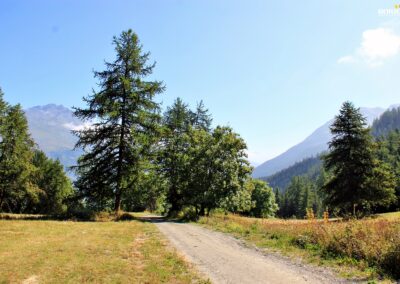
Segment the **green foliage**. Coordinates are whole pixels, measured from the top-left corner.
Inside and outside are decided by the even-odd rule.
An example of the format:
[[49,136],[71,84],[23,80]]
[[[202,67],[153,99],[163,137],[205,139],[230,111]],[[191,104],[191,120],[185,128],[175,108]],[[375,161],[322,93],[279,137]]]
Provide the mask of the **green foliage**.
[[32,163],[33,155],[33,150],[34,143],[28,132],[28,124],[20,105],[8,107],[2,120],[1,128],[0,157],[0,211],[19,213],[24,213],[28,211],[32,205],[38,203],[39,197],[42,192],[32,181],[35,169]]
[[280,208],[278,214],[280,216],[286,218],[294,217],[299,218],[305,218],[308,208],[313,209],[313,212],[319,215],[323,212],[321,198],[317,185],[305,176],[294,176],[287,190],[281,197],[279,205]]
[[43,191],[40,195],[38,204],[35,205],[33,212],[41,214],[60,214],[66,212],[67,208],[66,200],[71,197],[74,193],[71,182],[65,173],[63,167],[59,161],[50,159],[41,151],[36,150],[33,159],[33,164],[36,168],[34,178],[35,184]]
[[20,105],[11,106],[3,100],[3,94],[0,88],[0,212],[27,213],[58,214],[63,213],[66,209],[65,201],[73,192],[71,184],[65,174],[62,165],[57,161],[53,161],[47,158],[44,153],[36,150],[34,142],[29,134],[27,121]]
[[241,211],[245,209],[250,209],[251,200],[244,187],[251,169],[246,159],[245,149],[246,145],[241,137],[230,128],[219,126],[210,130],[211,118],[201,101],[197,106],[196,111],[191,111],[187,105],[178,98],[171,107],[169,107],[164,115],[164,133],[161,144],[159,157],[160,171],[166,179],[168,185],[167,196],[168,210],[169,214],[174,214],[186,207],[194,208],[196,215],[203,215],[211,210],[222,206],[229,210],[236,211]]
[[378,160],[382,161],[389,166],[388,170],[394,175],[396,184],[395,193],[397,198],[397,202],[393,202],[392,206],[382,208],[381,212],[385,210],[392,211],[400,209],[400,130],[395,130],[390,132],[385,136],[379,137],[377,142],[378,146],[377,155]]
[[129,191],[125,191],[122,197],[122,210],[129,212],[135,212],[147,210],[160,213],[164,211],[166,186],[166,181],[156,171],[151,165],[150,163],[147,163],[143,169],[138,173],[138,178],[136,182]]
[[152,157],[154,149],[154,145],[157,141],[159,121],[159,106],[154,100],[154,96],[164,90],[163,83],[158,81],[145,81],[144,78],[152,73],[155,64],[148,64],[149,54],[142,51],[142,47],[136,34],[130,30],[121,33],[120,37],[114,37],[113,43],[115,47],[116,57],[112,63],[106,62],[106,70],[99,72],[95,72],[95,77],[99,79],[100,90],[83,99],[89,106],[85,109],[75,108],[75,114],[78,118],[91,121],[93,125],[89,128],[75,132],[79,139],[75,147],[83,147],[85,152],[80,158],[76,169],[78,176],[76,185],[82,196],[92,206],[98,208],[108,208],[113,201],[114,211],[119,211],[121,206],[121,200],[127,191],[134,191],[142,169],[142,164]]
[[278,206],[275,199],[275,195],[271,187],[265,182],[256,179],[252,179],[251,182],[253,184],[254,188],[251,193],[251,199],[254,204],[253,208],[249,212],[251,216],[258,217],[266,218],[275,216],[276,211],[278,210]]
[[196,111],[191,113],[192,119],[192,123],[194,127],[198,129],[202,129],[208,132],[211,130],[212,116],[208,113],[208,109],[205,108],[203,101],[201,101],[197,104],[196,109]]
[[192,119],[191,112],[186,104],[179,98],[177,98],[172,106],[167,108],[163,118],[163,123],[164,125],[162,139],[162,145],[159,150],[159,155],[158,159],[161,174],[165,177],[168,189],[167,194],[167,201],[171,207],[167,210],[171,213],[176,213],[182,209],[183,203],[183,192],[188,185],[188,180],[189,158],[188,154],[190,142],[190,135]]
[[223,198],[220,204],[221,209],[231,212],[235,213],[248,214],[255,206],[255,201],[252,200],[252,195],[254,191],[254,184],[250,178],[241,189],[235,192],[233,192],[229,195],[227,197]]
[[366,128],[366,120],[351,102],[345,102],[342,107],[331,128],[333,138],[329,145],[330,152],[324,158],[324,163],[326,170],[332,173],[331,179],[324,185],[323,189],[326,195],[326,202],[332,207],[339,210],[343,214],[355,213],[356,208],[363,213],[367,212],[373,207],[379,205],[384,205],[394,200],[394,194],[393,177],[384,165],[374,159],[374,145],[368,128]]
[[190,168],[197,170],[192,172],[189,187],[195,191],[192,197],[193,205],[200,208],[200,212],[204,209],[210,210],[219,207],[222,200],[234,194],[242,189],[251,171],[251,169],[246,158],[246,145],[242,138],[229,127],[223,127],[217,126],[208,137],[203,131],[202,134],[207,139],[198,139],[199,143],[194,144],[194,153]]

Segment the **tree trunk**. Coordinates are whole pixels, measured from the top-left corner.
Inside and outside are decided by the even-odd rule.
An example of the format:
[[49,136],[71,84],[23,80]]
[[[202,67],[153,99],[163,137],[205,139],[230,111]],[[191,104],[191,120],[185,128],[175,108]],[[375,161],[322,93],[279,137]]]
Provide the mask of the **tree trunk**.
[[[115,198],[115,205],[114,209],[116,214],[119,214],[121,203],[122,188],[121,187],[123,176],[122,170],[124,158],[125,147],[124,143],[125,135],[126,113],[125,109],[126,101],[126,91],[124,87],[121,109],[121,126],[118,151],[119,155],[118,156],[117,181],[117,188]],[[125,73],[125,78],[129,75]]]
[[121,204],[121,193],[119,189],[119,192],[116,193],[115,200],[115,204],[114,208],[115,214],[117,214],[118,215],[120,210]]
[[202,205],[200,209],[199,215],[202,216],[206,215],[205,214],[205,207]]

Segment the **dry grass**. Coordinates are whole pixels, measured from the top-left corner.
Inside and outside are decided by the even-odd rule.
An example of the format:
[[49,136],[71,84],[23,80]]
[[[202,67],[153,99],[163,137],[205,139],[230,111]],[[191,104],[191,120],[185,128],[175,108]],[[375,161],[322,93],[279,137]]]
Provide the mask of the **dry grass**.
[[0,283],[189,283],[202,281],[191,268],[166,245],[154,225],[137,221],[123,222],[87,222],[0,220]]
[[372,279],[379,278],[395,279],[400,278],[400,214],[386,214],[373,218],[361,220],[343,221],[337,220],[326,223],[321,220],[292,220],[248,218],[235,215],[216,214],[210,217],[200,219],[200,224],[243,238],[259,247],[271,249],[290,256],[295,256],[320,265],[326,265],[334,267],[341,276],[352,278]]

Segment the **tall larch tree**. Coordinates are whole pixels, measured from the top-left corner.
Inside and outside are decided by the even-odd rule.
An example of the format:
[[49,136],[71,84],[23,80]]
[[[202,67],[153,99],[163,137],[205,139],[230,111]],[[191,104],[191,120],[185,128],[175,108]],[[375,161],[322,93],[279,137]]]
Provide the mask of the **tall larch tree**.
[[338,209],[341,213],[346,214],[367,211],[372,206],[390,202],[394,199],[394,177],[388,172],[384,166],[375,159],[374,146],[370,133],[370,129],[366,126],[366,120],[355,106],[350,102],[344,102],[338,116],[337,115],[330,129],[333,137],[329,145],[329,152],[324,158],[325,170],[332,172],[332,177],[323,187],[325,193],[326,201],[329,207]]
[[20,105],[7,107],[5,114],[2,118],[1,130],[0,153],[0,211],[4,211],[18,213],[23,213],[30,209],[33,203],[39,202],[39,197],[41,190],[32,182],[32,178],[35,171],[35,167],[32,163],[34,143],[30,136],[28,129],[28,124],[23,111]]
[[101,197],[105,195],[112,196],[114,200],[114,209],[117,213],[121,207],[121,199],[123,192],[133,187],[138,178],[141,164],[149,155],[157,135],[160,117],[159,104],[154,101],[155,95],[163,92],[164,86],[161,81],[146,81],[145,78],[152,73],[156,63],[148,63],[150,53],[143,51],[138,36],[131,30],[121,32],[119,37],[114,37],[113,42],[115,48],[116,56],[114,61],[105,63],[105,71],[95,72],[95,76],[99,81],[99,90],[84,98],[88,108],[75,108],[75,115],[80,119],[91,122],[92,126],[83,130],[75,132],[79,139],[76,145],[77,149],[82,147],[86,151],[80,158],[76,167],[78,175],[77,185],[84,194]]

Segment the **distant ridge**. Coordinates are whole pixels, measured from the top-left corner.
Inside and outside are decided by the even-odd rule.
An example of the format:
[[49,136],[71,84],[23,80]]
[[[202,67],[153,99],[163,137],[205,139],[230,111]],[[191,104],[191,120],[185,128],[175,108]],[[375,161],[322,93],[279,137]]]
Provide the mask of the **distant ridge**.
[[[254,169],[253,173],[253,177],[258,178],[270,176],[295,164],[295,163],[307,158],[318,155],[320,153],[327,150],[328,146],[327,144],[330,140],[331,136],[329,128],[333,121],[333,118],[318,128],[302,142],[292,147],[280,155],[263,163]],[[361,112],[367,119],[369,125],[371,125],[374,119],[378,118],[386,109],[377,107],[375,108],[360,108]]]
[[[281,192],[284,192],[287,188],[291,180],[295,176],[305,176],[315,181],[317,180],[321,172],[322,163],[320,155],[314,157],[306,158],[272,175],[265,177],[259,178],[266,181],[274,188],[279,188]],[[381,135],[385,135],[389,132],[397,129],[400,130],[400,107],[396,106],[391,106],[374,121],[371,127],[371,134],[377,138],[381,136]]]
[[41,150],[54,159],[59,159],[62,164],[66,167],[74,165],[82,152],[78,150],[73,150],[77,139],[71,132],[72,129],[76,129],[84,124],[74,116],[72,110],[62,105],[49,104],[42,106],[37,106],[26,109],[25,112],[28,122],[31,135]]

